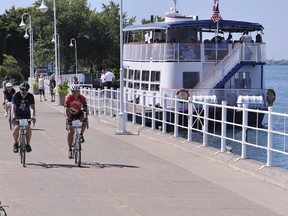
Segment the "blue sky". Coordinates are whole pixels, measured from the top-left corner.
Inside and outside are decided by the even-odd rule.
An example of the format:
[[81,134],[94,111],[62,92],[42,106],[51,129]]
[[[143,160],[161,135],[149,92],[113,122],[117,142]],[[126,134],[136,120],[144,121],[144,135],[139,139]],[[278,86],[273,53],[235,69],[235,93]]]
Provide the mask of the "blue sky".
[[[287,19],[286,15],[288,6],[288,0],[278,0],[274,1],[268,0],[220,0],[220,12],[223,19],[232,19],[244,21],[248,21],[261,23],[265,27],[263,39],[267,44],[266,48],[267,50],[267,58],[277,60],[288,59],[287,42],[288,29],[285,23]],[[123,0],[123,11],[127,12],[129,17],[137,16],[137,22],[140,22],[142,18],[148,19],[152,14],[164,17],[165,12],[170,10],[173,5],[173,0]],[[189,15],[198,15],[200,19],[209,19],[212,13],[213,0],[178,0],[177,9],[180,12]],[[5,9],[9,9],[14,5],[16,8],[30,6],[36,1],[34,0],[1,0],[0,13],[3,14]],[[91,9],[96,9],[96,11],[101,11],[101,3],[108,4],[110,0],[88,0]],[[120,0],[113,0],[117,3],[120,3]],[[238,39],[236,35],[233,39]]]

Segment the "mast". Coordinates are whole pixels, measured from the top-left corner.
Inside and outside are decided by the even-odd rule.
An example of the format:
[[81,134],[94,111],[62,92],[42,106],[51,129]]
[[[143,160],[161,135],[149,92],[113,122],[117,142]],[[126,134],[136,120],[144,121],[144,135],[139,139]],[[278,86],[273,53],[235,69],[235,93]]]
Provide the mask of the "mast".
[[173,0],[174,2],[174,9],[176,13],[177,11],[176,6],[177,0]]

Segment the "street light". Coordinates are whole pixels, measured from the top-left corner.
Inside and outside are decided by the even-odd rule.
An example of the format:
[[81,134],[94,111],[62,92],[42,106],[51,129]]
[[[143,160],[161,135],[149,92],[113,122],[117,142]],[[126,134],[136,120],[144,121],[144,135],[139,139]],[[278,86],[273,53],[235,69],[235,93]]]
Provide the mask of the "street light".
[[[60,66],[60,38],[58,33],[56,33],[56,38],[58,46],[58,56],[57,54],[58,58],[58,66],[59,64],[58,70],[58,74],[60,78],[61,73]],[[55,43],[55,36],[53,33],[53,37],[51,41],[53,43]]]
[[[58,46],[58,42],[59,41],[55,40],[55,72],[56,86],[55,101],[56,105],[60,105],[60,98],[58,90],[59,75],[58,66],[58,52],[57,50]],[[58,34],[57,33],[56,28],[56,5],[55,0],[53,0],[54,20],[54,35]],[[47,12],[48,8],[45,4],[45,2],[46,1],[42,0],[41,5],[39,8],[39,10],[43,13]]]
[[75,55],[76,69],[75,70],[77,75],[78,73],[77,58],[77,45],[75,37],[74,39],[73,37],[70,41],[70,45],[68,46],[73,47],[74,46],[73,43],[74,40],[75,48]]
[[120,3],[120,108],[118,116],[118,123],[117,130],[116,134],[127,134],[126,125],[126,120],[124,112],[124,82],[123,77],[124,79],[123,70],[123,0],[121,0]]
[[[25,13],[21,15],[23,16],[22,17],[21,22],[19,26],[23,29],[25,29],[25,33],[24,38],[27,39],[29,38],[30,57],[30,77],[29,81],[30,87],[30,93],[34,94],[34,88],[32,88],[32,78],[34,78],[34,56],[33,39],[33,32],[31,19],[31,15],[29,13]],[[29,18],[29,25],[26,29],[26,25],[24,21],[24,16],[28,16]],[[29,29],[29,34],[28,36],[27,29]]]

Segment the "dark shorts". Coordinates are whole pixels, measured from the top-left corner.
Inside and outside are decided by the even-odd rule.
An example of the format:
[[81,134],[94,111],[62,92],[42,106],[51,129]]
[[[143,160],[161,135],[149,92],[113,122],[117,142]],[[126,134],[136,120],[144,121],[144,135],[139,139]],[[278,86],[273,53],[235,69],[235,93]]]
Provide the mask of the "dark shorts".
[[72,121],[75,120],[80,120],[82,122],[87,122],[87,118],[84,118],[84,112],[81,112],[81,113],[73,115],[70,115],[68,119],[66,121],[66,129],[69,127],[67,126],[71,126],[72,125]]
[[108,89],[110,89],[112,86],[112,82],[107,81],[106,80],[105,85],[107,88]]
[[53,95],[54,95],[54,88],[50,88],[50,94]]
[[41,95],[45,95],[45,93],[44,89],[39,89],[39,94]]

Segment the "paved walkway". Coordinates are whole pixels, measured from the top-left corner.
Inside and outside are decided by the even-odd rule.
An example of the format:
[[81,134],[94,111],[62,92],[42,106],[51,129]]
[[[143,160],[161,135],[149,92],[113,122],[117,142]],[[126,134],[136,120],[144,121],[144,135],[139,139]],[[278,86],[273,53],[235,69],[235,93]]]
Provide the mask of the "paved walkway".
[[241,160],[235,161],[236,157],[232,154],[215,154],[215,149],[201,147],[197,144],[184,142],[180,139],[175,139],[157,132],[127,124],[127,128],[133,135],[115,135],[117,121],[111,118],[91,116],[90,121],[90,126],[85,135],[86,141],[83,147],[83,168],[77,168],[72,161],[67,158],[67,152],[65,122],[63,115],[63,107],[54,105],[50,102],[39,102],[37,95],[37,123],[33,131],[32,146],[32,152],[27,155],[27,167],[23,168],[20,164],[19,155],[12,153],[12,136],[3,112],[0,112],[0,199],[3,204],[11,206],[7,209],[8,216],[18,216],[22,215],[37,216],[80,216],[198,216],[288,216],[287,202],[288,198],[287,176],[288,172],[277,168],[264,168],[259,171],[260,163],[247,160]]

